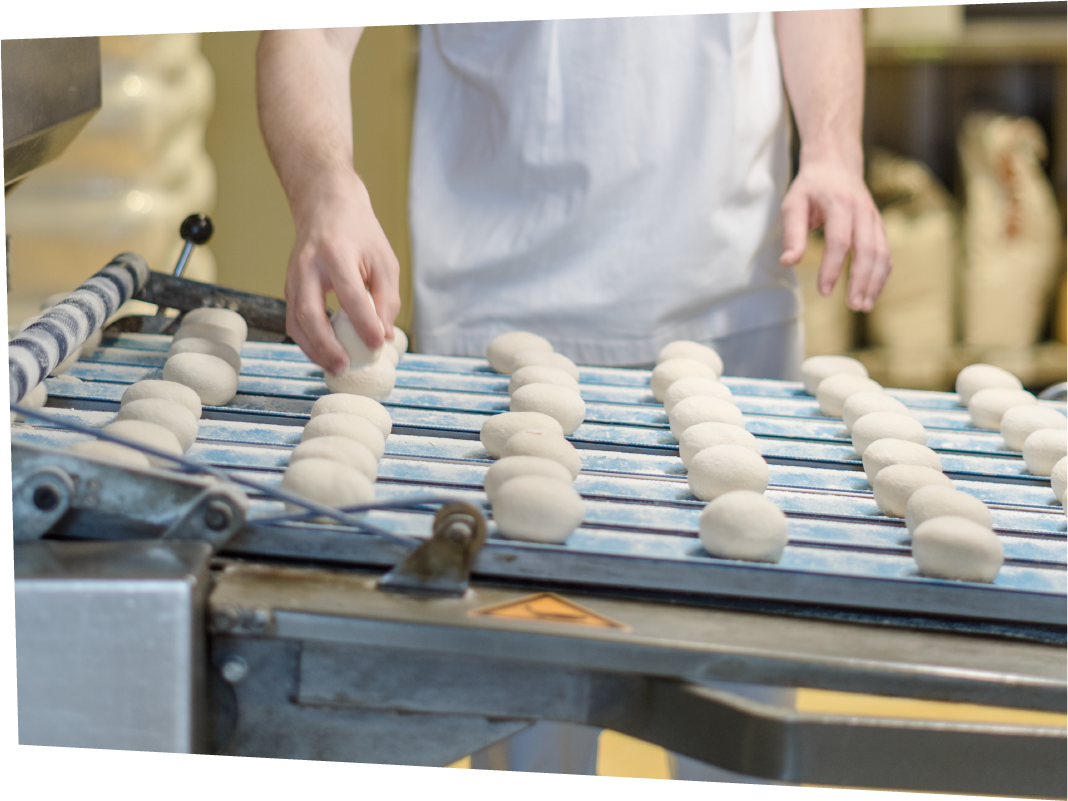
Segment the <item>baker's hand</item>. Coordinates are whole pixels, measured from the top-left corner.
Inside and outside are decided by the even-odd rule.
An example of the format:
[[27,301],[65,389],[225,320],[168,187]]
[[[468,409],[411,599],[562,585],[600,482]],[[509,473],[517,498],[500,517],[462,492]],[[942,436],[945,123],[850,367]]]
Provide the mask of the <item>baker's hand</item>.
[[840,273],[847,253],[852,249],[853,254],[847,298],[848,307],[856,311],[870,311],[888,276],[892,265],[885,231],[880,214],[863,180],[862,168],[834,156],[807,159],[802,155],[800,170],[782,202],[783,238],[784,249],[779,263],[789,267],[796,265],[805,253],[808,232],[823,225],[825,245],[817,281],[818,291],[825,296],[830,294]]
[[354,172],[341,171],[316,184],[308,195],[291,201],[296,229],[295,243],[289,259],[285,284],[288,333],[313,361],[334,374],[342,373],[350,366],[347,355],[335,336],[327,315],[325,296],[332,289],[363,341],[372,349],[382,346],[386,339],[392,339],[394,320],[400,308],[399,285],[399,263],[372,209],[366,188]]

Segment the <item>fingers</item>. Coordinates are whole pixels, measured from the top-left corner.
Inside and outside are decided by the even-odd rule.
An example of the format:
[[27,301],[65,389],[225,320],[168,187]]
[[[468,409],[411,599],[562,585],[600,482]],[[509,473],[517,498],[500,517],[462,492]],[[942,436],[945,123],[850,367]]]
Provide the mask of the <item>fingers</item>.
[[783,228],[783,251],[780,257],[780,264],[785,267],[793,267],[800,261],[806,250],[810,216],[808,196],[801,192],[794,193],[790,192],[784,200],[781,209]]
[[[850,249],[852,237],[852,209],[847,206],[838,205],[827,211],[824,230],[825,245],[817,279],[817,288],[821,295],[826,296],[830,295],[841,271],[846,255]],[[851,308],[857,309],[850,303]]]
[[311,359],[328,371],[335,374],[343,372],[348,368],[349,358],[336,338],[326,313],[325,296],[330,287],[324,283],[319,272],[308,265],[309,258],[298,257],[298,263],[292,266],[288,273],[285,289],[287,304],[287,331],[292,338]]
[[362,274],[356,271],[346,273],[334,282],[334,289],[341,307],[347,314],[357,333],[370,350],[374,350],[383,346],[385,342],[385,329],[379,317],[374,303],[362,279]]
[[854,255],[851,273],[848,303],[852,309],[866,312],[871,311],[890,271],[890,261],[889,250],[884,229],[878,212],[873,206],[856,213],[854,220]]
[[378,258],[372,266],[369,288],[378,317],[383,326],[387,339],[392,340],[394,323],[401,306],[399,290],[399,281],[400,265],[394,254],[390,251]]

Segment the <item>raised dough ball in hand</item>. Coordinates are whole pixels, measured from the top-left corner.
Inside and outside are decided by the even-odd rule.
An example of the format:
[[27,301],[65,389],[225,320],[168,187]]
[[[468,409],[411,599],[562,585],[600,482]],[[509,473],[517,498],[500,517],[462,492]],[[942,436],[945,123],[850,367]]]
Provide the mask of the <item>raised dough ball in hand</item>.
[[[176,436],[168,429],[158,424],[139,420],[127,420],[116,421],[103,427],[103,432],[135,442],[175,456],[182,456],[184,452]],[[173,461],[145,454],[151,466],[168,468],[176,465]]]
[[546,366],[530,365],[519,368],[512,373],[508,386],[509,395],[513,395],[518,388],[535,383],[550,384],[567,388],[573,392],[579,393],[579,384],[570,374],[559,368]]
[[310,418],[314,419],[322,414],[335,413],[355,414],[364,417],[376,425],[382,433],[384,437],[388,437],[392,429],[392,421],[389,413],[385,406],[373,399],[366,396],[342,393],[337,393],[322,396],[316,400],[310,411]]
[[[383,346],[373,350],[368,347],[358,333],[347,314],[344,310],[339,310],[331,316],[331,323],[335,336],[349,357],[349,369],[353,370],[373,364],[383,357]],[[383,328],[381,322],[375,317],[375,322],[379,329]]]
[[295,447],[289,458],[289,465],[311,457],[331,460],[358,470],[372,482],[376,481],[378,462],[371,450],[361,442],[349,437],[337,435],[326,435],[303,441]]
[[1068,481],[1068,459],[1062,458],[1056,463],[1051,471],[1051,488],[1055,496],[1059,501],[1063,499]]
[[93,440],[74,444],[67,449],[79,455],[121,465],[140,468],[149,468],[150,464],[148,457],[143,453],[134,449],[114,443],[101,440]]
[[492,340],[487,347],[486,355],[492,369],[499,373],[511,373],[514,368],[512,362],[514,357],[518,352],[528,350],[538,350],[546,352],[553,352],[553,345],[544,338],[531,332],[513,331],[499,335]]
[[1051,475],[1054,466],[1068,455],[1068,432],[1063,427],[1055,429],[1040,429],[1033,432],[1027,437],[1023,447],[1023,457],[1028,470],[1032,475],[1045,476]]
[[694,396],[711,396],[734,404],[733,396],[728,387],[717,380],[696,376],[689,376],[676,381],[669,386],[665,393],[663,403],[665,410],[670,414],[675,406],[683,399]]
[[721,495],[706,506],[700,515],[699,522],[700,539],[703,546],[711,555],[722,558],[777,563],[788,541],[788,523],[785,514],[760,493],[739,490]]
[[993,522],[991,511],[981,500],[952,488],[939,485],[928,485],[921,487],[910,496],[905,509],[905,521],[907,530],[911,533],[921,524],[930,519],[949,515],[966,518],[988,529],[992,529]]
[[718,379],[723,373],[724,367],[722,359],[716,351],[709,346],[694,341],[680,340],[666,344],[660,351],[656,360],[657,364],[676,358],[691,358],[704,363],[714,370]]
[[538,412],[551,416],[559,422],[565,436],[573,433],[583,422],[586,410],[585,403],[577,392],[562,386],[540,383],[532,383],[518,388],[510,398],[510,410],[517,412]]
[[803,362],[801,366],[805,391],[811,395],[815,395],[821,381],[834,374],[843,373],[855,375],[866,379],[869,375],[865,366],[857,360],[850,357],[834,355],[811,356]]
[[1022,389],[1022,384],[1018,378],[1011,373],[1001,368],[987,364],[978,363],[970,365],[962,369],[956,378],[955,389],[960,398],[961,404],[967,406],[974,394],[983,389],[995,387],[1010,389]]
[[908,408],[900,401],[881,390],[875,391],[868,390],[849,395],[842,408],[842,418],[848,433],[852,434],[853,427],[858,419],[870,413],[878,411],[885,412],[894,412],[905,415],[910,415]]
[[912,552],[920,572],[930,577],[966,581],[990,583],[994,581],[1003,562],[1003,548],[996,534],[971,520],[955,516],[944,516],[930,519],[919,525],[913,533]]
[[952,481],[942,473],[927,467],[913,465],[897,464],[888,466],[879,471],[872,482],[875,502],[884,514],[892,517],[903,518],[905,514],[907,503],[913,493],[924,486],[933,485],[953,488]]
[[755,436],[733,423],[713,422],[698,423],[687,428],[679,438],[679,453],[684,465],[689,467],[694,457],[704,449],[724,444],[738,445],[747,448],[760,456],[762,452],[759,442]]
[[[371,503],[374,499],[374,487],[371,481],[357,469],[330,459],[316,458],[306,458],[291,464],[284,473],[281,482],[281,489],[333,508],[340,508]],[[290,511],[302,511],[303,507],[286,502],[286,509]]]
[[409,345],[409,341],[405,332],[397,326],[393,326],[393,331],[394,337],[391,343],[399,355],[407,352]]
[[920,466],[927,467],[940,473],[942,469],[940,458],[934,450],[926,446],[905,440],[895,439],[882,439],[872,443],[862,452],[862,460],[865,472],[869,482],[873,482],[877,474],[886,467],[897,464]]
[[731,403],[711,396],[692,396],[679,401],[668,415],[672,435],[678,440],[689,427],[700,423],[717,422],[730,424],[744,428],[744,417],[741,411]]
[[383,457],[385,440],[379,427],[369,420],[359,415],[343,413],[328,413],[314,417],[303,429],[302,442],[325,436],[344,436],[359,442],[369,449],[377,461]]
[[239,313],[229,309],[204,307],[192,310],[186,313],[181,325],[200,323],[213,325],[230,329],[239,337],[243,344],[247,339],[248,333],[247,323]]
[[563,354],[550,351],[535,349],[528,349],[516,352],[511,361],[509,369],[504,372],[513,373],[522,368],[530,366],[551,367],[562,370],[572,377],[577,383],[580,378],[580,371],[573,361]]
[[178,382],[153,379],[138,381],[131,385],[124,391],[119,404],[124,407],[128,403],[148,398],[159,398],[178,402],[185,406],[199,419],[202,413],[202,405],[199,395],[191,388]]
[[569,470],[559,462],[548,458],[533,456],[510,456],[496,461],[486,472],[483,483],[484,490],[491,502],[500,486],[512,478],[524,475],[537,475],[562,481],[569,486],[573,485],[574,478]]
[[1001,418],[999,429],[1008,447],[1017,451],[1022,451],[1026,440],[1036,430],[1049,428],[1065,431],[1068,427],[1068,418],[1055,409],[1034,404],[1025,404],[1007,409]]
[[704,449],[692,459],[688,469],[688,484],[693,495],[701,500],[708,501],[735,490],[745,490],[762,493],[768,485],[770,474],[768,466],[763,458],[744,446],[724,444]]
[[971,398],[968,404],[968,409],[974,426],[991,430],[1000,430],[1003,415],[1013,407],[1037,404],[1037,398],[1031,393],[1023,390],[1000,388],[995,387],[981,390],[975,393]]
[[551,434],[564,438],[563,430],[561,425],[556,419],[540,412],[507,412],[489,417],[483,422],[480,432],[480,441],[492,458],[499,458],[508,440],[519,431],[528,430]]
[[541,475],[526,475],[510,479],[498,488],[492,501],[493,515],[500,535],[509,539],[546,543],[563,543],[582,522],[584,515],[584,505],[581,497],[570,484]]
[[399,363],[400,358],[400,354],[391,343],[387,342],[383,347],[383,357],[385,358],[396,368]]
[[882,391],[882,387],[876,382],[868,378],[848,373],[836,373],[822,380],[816,390],[816,394],[819,407],[823,414],[833,417],[841,417],[845,403],[853,394],[869,391]]
[[561,435],[529,430],[521,430],[511,436],[503,448],[502,457],[521,456],[536,456],[551,459],[558,462],[566,468],[574,479],[581,470],[581,460],[576,448]]
[[241,359],[239,354],[228,344],[203,338],[189,337],[174,341],[169,349],[167,354],[168,358],[177,354],[189,352],[204,353],[220,358],[227,362],[236,373],[241,373]]
[[927,437],[925,429],[921,423],[909,415],[890,411],[872,412],[860,418],[853,427],[852,442],[858,455],[862,455],[870,444],[880,439],[898,439],[926,445]]
[[167,359],[163,371],[163,379],[187,386],[195,391],[203,405],[214,406],[223,406],[229,403],[237,393],[238,385],[238,375],[227,362],[215,356],[200,353],[189,352],[177,354]]
[[387,356],[382,356],[373,363],[354,369],[350,369],[339,375],[334,375],[328,372],[324,374],[325,383],[330,392],[360,395],[379,401],[387,400],[395,385],[396,370]]
[[668,388],[676,381],[689,376],[697,376],[717,380],[718,376],[714,369],[705,363],[691,358],[680,357],[666,360],[658,364],[652,372],[650,382],[652,391],[657,401],[663,402]]
[[140,420],[160,425],[172,432],[178,440],[183,452],[188,451],[197,438],[199,426],[197,418],[187,407],[178,402],[160,398],[147,398],[128,403],[120,407],[116,420]]

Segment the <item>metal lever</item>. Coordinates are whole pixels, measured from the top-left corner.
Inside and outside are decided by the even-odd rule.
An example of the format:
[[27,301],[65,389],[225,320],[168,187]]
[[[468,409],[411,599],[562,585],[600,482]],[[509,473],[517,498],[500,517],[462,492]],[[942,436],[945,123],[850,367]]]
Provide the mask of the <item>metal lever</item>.
[[[174,277],[180,277],[188,262],[195,246],[206,244],[213,235],[214,227],[210,218],[206,215],[199,213],[188,215],[181,224],[179,232],[185,244],[173,271]],[[156,317],[163,317],[168,307],[160,304],[156,313]]]

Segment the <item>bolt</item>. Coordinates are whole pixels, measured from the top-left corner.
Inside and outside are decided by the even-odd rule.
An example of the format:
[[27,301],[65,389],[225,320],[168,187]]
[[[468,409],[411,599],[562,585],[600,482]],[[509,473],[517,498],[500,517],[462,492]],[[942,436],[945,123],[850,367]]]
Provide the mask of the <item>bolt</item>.
[[231,684],[237,684],[248,676],[249,669],[247,663],[243,658],[235,656],[227,659],[222,665],[220,669],[223,679]]
[[470,526],[463,522],[455,521],[449,525],[445,535],[448,541],[455,545],[461,545],[465,544],[470,540],[472,533]]
[[221,632],[226,632],[232,630],[238,621],[238,615],[236,610],[231,607],[224,606],[216,608],[212,611],[211,626],[214,631]]
[[228,504],[222,501],[217,500],[210,502],[205,512],[204,520],[205,524],[210,530],[218,532],[224,530],[231,524],[232,518],[232,512]]
[[261,632],[266,631],[272,622],[272,615],[270,611],[266,609],[258,608],[252,612],[252,619],[249,624],[249,630],[253,632]]
[[41,511],[45,512],[50,511],[56,508],[60,502],[59,494],[54,486],[47,484],[42,484],[34,489],[32,498],[34,506]]

